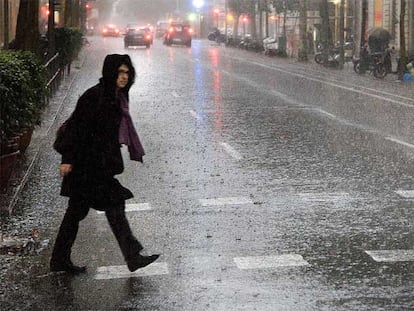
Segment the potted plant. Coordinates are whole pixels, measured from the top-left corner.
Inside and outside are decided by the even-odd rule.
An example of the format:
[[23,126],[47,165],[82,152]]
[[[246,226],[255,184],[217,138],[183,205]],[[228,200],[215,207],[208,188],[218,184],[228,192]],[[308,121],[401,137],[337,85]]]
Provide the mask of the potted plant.
[[2,101],[0,115],[0,176],[1,174],[0,186],[1,190],[6,187],[14,167],[19,152],[18,148],[26,148],[27,146],[20,145],[20,138],[23,132],[30,133],[36,125],[40,124],[41,113],[45,104],[44,98],[46,90],[46,82],[44,68],[37,60],[33,54],[29,52],[13,51],[0,51],[0,97]]

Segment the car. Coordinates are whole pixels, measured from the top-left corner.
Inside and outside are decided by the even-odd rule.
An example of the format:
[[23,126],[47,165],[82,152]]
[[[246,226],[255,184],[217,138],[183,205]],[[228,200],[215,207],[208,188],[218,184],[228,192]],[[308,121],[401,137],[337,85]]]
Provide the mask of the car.
[[158,21],[156,24],[155,30],[155,34],[156,38],[162,38],[165,34],[167,30],[170,23],[171,22],[165,21]]
[[107,37],[105,36],[119,37],[121,33],[120,28],[113,24],[108,24],[103,27],[101,32],[102,36]]
[[146,46],[146,48],[149,48],[153,41],[152,33],[150,32],[149,28],[145,27],[142,27],[138,28],[129,28],[124,38],[124,47],[127,48],[130,46]]
[[191,47],[192,38],[193,30],[190,25],[183,23],[179,23],[175,22],[177,23],[171,23],[168,28],[165,34],[164,39],[164,43],[168,46],[174,44],[180,44],[185,45],[189,47]]

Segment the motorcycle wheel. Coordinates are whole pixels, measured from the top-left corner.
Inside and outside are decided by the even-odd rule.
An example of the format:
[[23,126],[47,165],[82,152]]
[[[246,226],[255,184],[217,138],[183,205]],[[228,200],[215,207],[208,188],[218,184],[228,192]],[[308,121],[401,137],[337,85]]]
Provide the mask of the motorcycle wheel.
[[360,74],[360,61],[358,60],[354,62],[354,64],[353,68],[355,73]]
[[378,64],[374,70],[373,75],[374,73],[374,77],[381,79],[385,78],[386,74],[387,76],[387,71],[384,65],[382,64]]
[[319,64],[323,64],[324,63],[324,59],[322,54],[316,54],[314,58],[315,62]]

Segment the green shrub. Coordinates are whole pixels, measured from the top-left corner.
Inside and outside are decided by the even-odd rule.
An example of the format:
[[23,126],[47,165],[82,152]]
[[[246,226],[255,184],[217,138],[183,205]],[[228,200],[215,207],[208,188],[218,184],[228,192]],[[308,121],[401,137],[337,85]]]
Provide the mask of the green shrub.
[[62,66],[69,64],[76,58],[82,46],[82,34],[79,29],[73,28],[55,28],[55,39],[56,49],[60,56]]
[[0,140],[4,141],[14,133],[24,128],[32,128],[40,123],[42,111],[45,105],[46,85],[46,72],[43,66],[35,56],[31,52],[23,51],[14,51],[0,50],[0,96],[1,100],[0,115]]

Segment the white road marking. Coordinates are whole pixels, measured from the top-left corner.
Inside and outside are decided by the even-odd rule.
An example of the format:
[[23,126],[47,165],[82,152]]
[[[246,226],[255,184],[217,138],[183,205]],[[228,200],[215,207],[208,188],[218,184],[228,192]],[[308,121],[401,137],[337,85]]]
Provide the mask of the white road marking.
[[[125,211],[126,212],[132,212],[141,211],[152,210],[152,208],[150,204],[148,203],[137,203],[133,204],[126,204]],[[98,214],[103,214],[106,212],[102,211],[97,211]]]
[[389,136],[385,137],[385,139],[391,141],[414,149],[414,145],[400,140]]
[[219,144],[224,148],[224,149],[227,153],[235,159],[237,160],[241,160],[243,158],[238,151],[237,151],[232,147],[228,144],[223,142]]
[[205,207],[208,206],[215,206],[234,205],[253,204],[252,200],[246,197],[227,197],[225,198],[204,199],[199,199],[200,204]]
[[196,120],[200,119],[200,117],[194,110],[190,110],[190,114],[196,119],[198,119]]
[[344,192],[335,192],[331,193],[298,193],[298,196],[302,198],[302,199],[306,201],[319,202],[323,202],[344,201],[348,201],[350,200],[350,196],[348,193]]
[[395,191],[397,194],[405,198],[414,198],[414,190],[399,190]]
[[365,251],[368,255],[372,257],[374,261],[381,262],[397,262],[410,261],[414,261],[414,249],[409,249],[407,250],[370,250]]
[[245,257],[237,257],[233,259],[239,269],[245,270],[250,269],[262,269],[283,267],[298,266],[306,266],[310,264],[305,260],[304,260],[302,256],[297,254],[286,254],[284,255],[267,256]]
[[172,95],[177,98],[181,96],[174,90],[173,92],[172,90]]
[[160,275],[164,275],[169,273],[168,264],[164,262],[159,263],[153,263],[149,265],[134,272],[129,271],[126,265],[118,266],[106,266],[98,267],[95,275],[94,279],[99,280],[103,280],[123,278],[138,277]]

